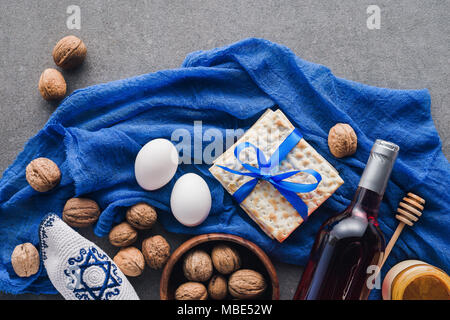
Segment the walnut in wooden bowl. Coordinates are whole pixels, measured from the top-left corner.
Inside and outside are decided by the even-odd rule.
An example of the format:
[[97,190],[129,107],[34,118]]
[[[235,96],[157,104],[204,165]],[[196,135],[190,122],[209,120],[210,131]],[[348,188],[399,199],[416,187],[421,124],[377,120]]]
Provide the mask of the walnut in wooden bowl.
[[[210,255],[215,247],[225,245],[235,250],[240,259],[240,269],[250,269],[262,276],[264,280],[263,285],[259,286],[258,294],[254,298],[256,299],[279,300],[279,285],[277,275],[274,266],[266,254],[255,244],[238,236],[216,233],[196,236],[185,242],[174,251],[168,260],[163,270],[160,283],[160,296],[162,300],[171,300],[176,298],[176,290],[182,285],[188,282],[194,282],[187,279],[184,274],[183,267],[184,260],[192,251],[201,250]],[[209,279],[205,281],[196,281],[205,287],[209,287],[212,280]],[[225,297],[217,296],[222,299],[235,299],[237,298],[228,293],[228,287]],[[222,275],[227,286],[231,275]],[[210,299],[216,299],[210,291],[208,297]],[[213,274],[215,271],[217,276],[221,274],[214,267]],[[238,287],[233,286],[237,291]],[[215,278],[214,274],[211,279]],[[203,298],[203,295],[198,296]]]

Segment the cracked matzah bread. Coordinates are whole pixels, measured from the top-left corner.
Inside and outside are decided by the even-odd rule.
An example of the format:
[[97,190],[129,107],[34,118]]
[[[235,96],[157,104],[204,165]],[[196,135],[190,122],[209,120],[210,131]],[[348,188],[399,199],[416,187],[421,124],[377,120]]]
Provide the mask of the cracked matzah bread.
[[[280,110],[274,111],[268,109],[250,129],[231,147],[215,160],[213,165],[209,170],[231,195],[245,183],[253,178],[228,172],[215,165],[221,165],[237,171],[246,171],[234,156],[234,150],[237,145],[243,142],[250,142],[262,150],[268,159],[292,131],[294,127]],[[291,204],[267,181],[260,180],[254,189],[240,205],[243,209],[262,229],[269,236],[283,242],[304,220]],[[279,173],[297,170],[312,169],[320,173],[322,180],[316,189],[307,193],[298,193],[299,197],[308,205],[308,216],[313,212],[341,186],[343,182],[338,173],[320,154],[303,139],[292,149],[281,163],[277,172]],[[245,148],[240,155],[240,160],[257,167],[256,152],[251,148]],[[301,173],[284,180],[299,183],[315,183],[316,179],[310,175]]]

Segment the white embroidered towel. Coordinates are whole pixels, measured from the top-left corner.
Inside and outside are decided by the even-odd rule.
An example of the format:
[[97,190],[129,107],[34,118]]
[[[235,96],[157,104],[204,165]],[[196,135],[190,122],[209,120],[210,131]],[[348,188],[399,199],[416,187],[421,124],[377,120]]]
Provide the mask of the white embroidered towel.
[[139,300],[137,294],[125,276],[106,253],[93,243],[76,232],[55,214],[48,214],[42,221],[39,229],[41,256],[51,282],[66,300]]

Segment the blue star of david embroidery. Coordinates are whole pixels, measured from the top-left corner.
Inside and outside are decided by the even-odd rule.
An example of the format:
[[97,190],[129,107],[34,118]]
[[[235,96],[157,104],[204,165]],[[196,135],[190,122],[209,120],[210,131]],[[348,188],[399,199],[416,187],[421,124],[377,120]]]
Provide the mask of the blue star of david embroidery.
[[101,254],[95,247],[91,247],[87,250],[82,247],[78,257],[73,257],[68,260],[69,266],[64,272],[68,278],[67,287],[72,290],[77,298],[81,300],[100,300],[104,299],[107,300],[111,297],[120,294],[119,288],[122,280],[117,274],[117,268],[109,259],[105,254]]

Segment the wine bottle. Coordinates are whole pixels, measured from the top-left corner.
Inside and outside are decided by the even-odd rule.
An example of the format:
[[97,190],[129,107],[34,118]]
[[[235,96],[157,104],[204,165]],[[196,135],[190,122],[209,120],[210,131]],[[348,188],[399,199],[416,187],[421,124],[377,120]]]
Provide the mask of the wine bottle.
[[367,279],[373,274],[376,267],[382,258],[385,246],[384,238],[377,222],[377,215],[399,148],[396,144],[381,140],[377,140],[373,146],[366,166],[351,204],[341,213],[330,218],[320,227],[311,251],[310,256],[295,294],[294,300],[348,300],[367,299],[371,289]]

